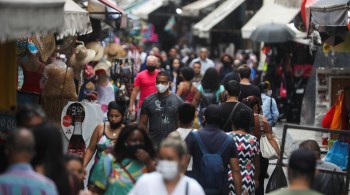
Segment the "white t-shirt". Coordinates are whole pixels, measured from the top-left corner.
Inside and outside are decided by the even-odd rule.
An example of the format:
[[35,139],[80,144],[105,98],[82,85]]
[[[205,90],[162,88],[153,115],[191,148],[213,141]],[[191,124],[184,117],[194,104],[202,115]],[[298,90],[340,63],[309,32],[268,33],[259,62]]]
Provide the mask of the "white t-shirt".
[[[197,131],[197,129],[189,128],[191,129],[179,128],[176,131],[179,133],[182,140],[185,141],[186,137],[188,136],[191,131]],[[192,171],[193,163],[193,159],[191,156],[190,161],[188,165],[187,170],[188,171]]]
[[[145,174],[139,178],[134,187],[129,193],[129,195],[166,195],[168,194],[162,175],[158,172],[154,172],[146,174]],[[198,182],[195,180],[186,176],[182,176],[171,195],[205,195],[204,191]],[[186,185],[187,187],[187,194],[186,193]]]

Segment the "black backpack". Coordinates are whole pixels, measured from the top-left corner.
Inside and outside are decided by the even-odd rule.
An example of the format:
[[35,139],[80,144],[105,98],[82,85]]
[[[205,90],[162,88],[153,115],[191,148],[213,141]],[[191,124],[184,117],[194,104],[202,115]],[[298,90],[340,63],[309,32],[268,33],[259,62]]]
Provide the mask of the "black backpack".
[[208,105],[215,104],[219,104],[218,99],[217,101],[216,94],[215,96],[217,90],[207,89],[203,89],[203,92],[201,92],[202,96],[202,108],[204,108],[208,106]]

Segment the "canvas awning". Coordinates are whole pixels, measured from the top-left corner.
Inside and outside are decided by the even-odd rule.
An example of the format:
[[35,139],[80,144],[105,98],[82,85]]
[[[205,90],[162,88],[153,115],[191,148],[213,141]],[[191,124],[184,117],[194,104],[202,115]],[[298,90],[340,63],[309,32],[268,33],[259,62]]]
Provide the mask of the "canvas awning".
[[0,0],[0,42],[14,40],[30,36],[34,34],[40,34],[50,32],[60,32],[64,24],[64,8],[65,0]]
[[350,1],[348,0],[331,0],[333,1],[325,0],[319,0],[311,5],[310,8],[311,14],[311,18],[312,22],[318,25],[323,26],[347,26],[348,22],[348,13],[349,7],[348,5]]
[[204,18],[201,21],[194,25],[193,29],[194,31],[194,35],[196,35],[202,38],[206,38],[209,37],[210,31],[212,28],[220,22],[227,16],[231,13],[245,1],[246,0],[227,0],[224,2],[212,12]]
[[132,14],[137,16],[143,19],[147,20],[149,15],[150,14],[159,8],[166,4],[167,4],[168,1],[166,0],[150,0],[144,3],[140,6],[132,10]]
[[82,8],[72,0],[66,0],[66,2],[64,8],[64,26],[62,30],[58,36],[58,38],[62,38],[66,36],[82,35],[87,34],[92,32],[92,27],[88,12]]
[[290,23],[299,12],[300,11],[299,9],[289,8],[280,5],[274,4],[274,2],[270,0],[265,0],[264,3],[263,7],[254,15],[242,29],[241,31],[242,33],[242,37],[245,39],[249,39],[252,33],[255,29],[258,26],[263,24],[272,23],[279,23],[286,24]]
[[199,16],[200,11],[220,1],[221,0],[198,0],[183,7],[182,10],[183,11],[181,15],[188,16]]
[[121,23],[120,27],[124,29],[127,25],[127,14],[124,10],[117,6],[115,1],[109,0],[89,0],[88,3],[87,7],[87,11],[90,13],[90,17],[97,19],[104,20],[106,19],[106,15],[111,18],[116,19],[120,18],[121,19]]

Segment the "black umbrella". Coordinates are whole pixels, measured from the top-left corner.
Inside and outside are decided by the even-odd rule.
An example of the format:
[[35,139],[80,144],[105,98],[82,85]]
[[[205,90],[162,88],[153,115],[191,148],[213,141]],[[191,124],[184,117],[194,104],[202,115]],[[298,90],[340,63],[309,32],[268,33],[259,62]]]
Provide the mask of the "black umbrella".
[[288,41],[293,40],[296,34],[293,30],[290,29],[287,25],[283,24],[269,23],[271,24],[265,24],[257,27],[253,32],[250,38],[254,41],[258,42],[273,43],[279,43]]

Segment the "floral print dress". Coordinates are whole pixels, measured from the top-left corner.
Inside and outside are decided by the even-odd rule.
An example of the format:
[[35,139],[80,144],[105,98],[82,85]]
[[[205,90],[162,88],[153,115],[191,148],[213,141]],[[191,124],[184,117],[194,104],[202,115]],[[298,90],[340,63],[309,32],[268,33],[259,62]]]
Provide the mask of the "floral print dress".
[[[246,192],[250,195],[256,194],[255,193],[255,180],[254,182],[255,174],[255,170],[254,159],[258,156],[260,151],[259,146],[259,144],[256,137],[252,135],[248,134],[243,134],[229,133],[230,136],[232,136],[237,148],[238,154],[239,165],[242,177],[242,192]],[[229,173],[230,190],[229,194],[231,195],[235,194],[235,190],[234,189],[232,173],[231,169],[229,169]]]

